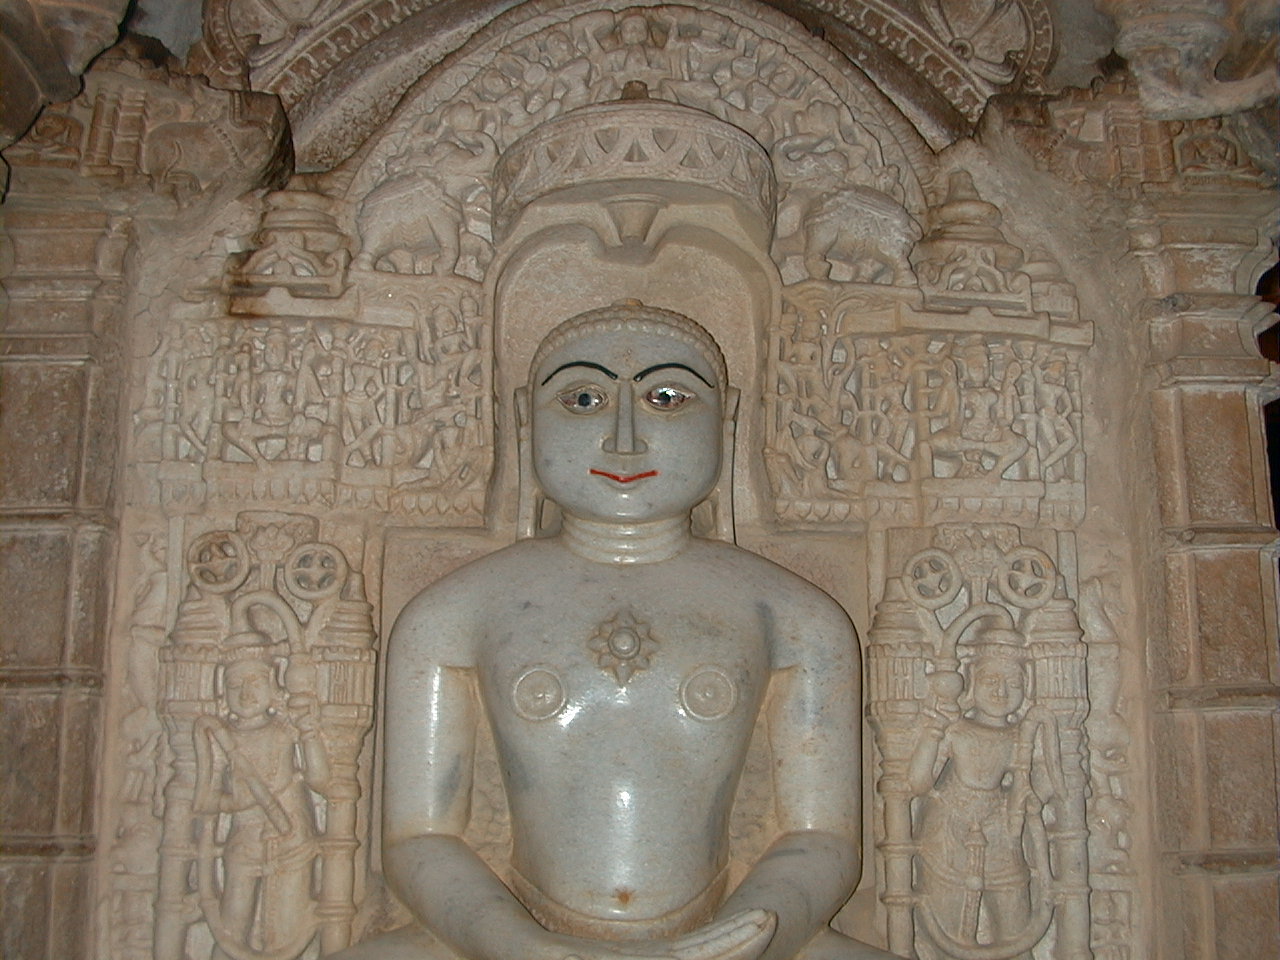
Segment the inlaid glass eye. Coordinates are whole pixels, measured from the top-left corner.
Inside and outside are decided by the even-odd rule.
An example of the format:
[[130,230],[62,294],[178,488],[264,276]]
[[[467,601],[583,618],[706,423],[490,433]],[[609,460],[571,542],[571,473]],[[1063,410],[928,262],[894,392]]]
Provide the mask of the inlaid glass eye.
[[604,407],[608,398],[604,391],[595,385],[588,385],[574,388],[557,395],[558,401],[571,412],[578,414],[585,414],[592,413]]
[[694,394],[685,391],[673,386],[668,385],[653,388],[644,395],[644,401],[657,410],[672,410],[679,407],[694,397]]

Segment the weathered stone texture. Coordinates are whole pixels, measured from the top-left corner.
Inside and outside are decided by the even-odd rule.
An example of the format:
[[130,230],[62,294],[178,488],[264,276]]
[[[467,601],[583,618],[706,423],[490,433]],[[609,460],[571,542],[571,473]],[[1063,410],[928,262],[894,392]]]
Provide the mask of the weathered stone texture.
[[[1206,950],[1200,955],[1213,957],[1217,960],[1249,960],[1280,955],[1280,885],[1275,877],[1263,875],[1254,878],[1222,879],[1214,881],[1212,893],[1215,919],[1215,933],[1210,951]],[[1206,942],[1202,939],[1196,946],[1202,949]]]
[[24,451],[22,456],[6,456],[0,479],[0,501],[11,508],[56,509],[74,507],[77,498],[82,449],[81,434],[87,387],[88,370],[81,364],[39,363],[33,364],[5,363],[6,374],[0,395],[4,405],[0,423],[11,449]]

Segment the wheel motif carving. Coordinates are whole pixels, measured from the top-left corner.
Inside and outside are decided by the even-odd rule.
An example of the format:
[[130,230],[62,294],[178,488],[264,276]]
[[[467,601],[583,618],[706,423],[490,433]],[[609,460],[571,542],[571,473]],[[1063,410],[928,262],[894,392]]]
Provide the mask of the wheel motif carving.
[[341,589],[349,574],[349,565],[340,550],[333,545],[318,543],[307,543],[296,548],[287,558],[284,565],[284,577],[287,588],[296,596],[306,601],[318,601],[334,595]]
[[937,610],[952,602],[963,586],[963,579],[959,566],[950,555],[939,549],[927,549],[913,556],[905,566],[907,575],[904,583],[911,601],[928,610]]
[[997,580],[997,587],[1003,598],[1015,606],[1026,609],[1040,608],[1052,598],[1056,587],[1057,574],[1053,562],[1044,552],[1033,547],[1023,546],[1014,549],[1005,555]]
[[250,571],[249,551],[245,542],[239,534],[229,531],[213,531],[197,537],[190,545],[187,552],[187,562],[192,581],[202,593],[221,594],[229,593],[239,588],[247,578]]

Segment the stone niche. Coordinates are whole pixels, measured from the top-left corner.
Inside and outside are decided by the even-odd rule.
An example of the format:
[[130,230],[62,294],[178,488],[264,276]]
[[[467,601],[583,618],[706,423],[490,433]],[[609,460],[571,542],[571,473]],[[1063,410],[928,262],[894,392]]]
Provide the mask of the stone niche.
[[[1274,256],[1276,197],[1239,118],[1148,108],[1125,74],[1050,93],[1060,3],[789,4],[797,18],[754,0],[639,4],[616,0],[492,4],[465,17],[411,2],[273,5],[206,2],[204,39],[183,68],[128,40],[97,60],[77,98],[52,106],[4,155],[13,172],[4,207],[0,517],[0,596],[18,627],[4,635],[0,687],[10,762],[4,810],[4,954],[134,960],[314,960],[404,921],[381,876],[379,734],[384,641],[396,614],[424,584],[553,520],[517,498],[517,390],[544,333],[579,311],[632,297],[697,318],[721,343],[739,396],[731,494],[701,524],[814,580],[847,608],[861,635],[865,711],[863,878],[835,926],[902,956],[938,960],[1225,960],[1278,953],[1275,537],[1258,413],[1277,383],[1254,338],[1275,317],[1252,293]],[[506,815],[494,759],[481,750],[470,842],[501,865]],[[770,803],[752,770],[737,803],[732,834],[739,853],[759,850]],[[980,752],[970,749],[976,685],[997,681],[1020,691]]]

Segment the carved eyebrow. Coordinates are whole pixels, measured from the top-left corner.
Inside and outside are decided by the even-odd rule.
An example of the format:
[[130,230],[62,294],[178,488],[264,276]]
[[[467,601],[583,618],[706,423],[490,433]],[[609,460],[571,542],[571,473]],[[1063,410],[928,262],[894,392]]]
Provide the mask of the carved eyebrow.
[[671,362],[669,363],[662,363],[651,366],[639,372],[633,377],[633,381],[638,382],[654,372],[664,369],[673,368],[682,369],[692,374],[705,384],[710,388],[714,389],[714,385],[705,377],[697,371],[687,365],[682,363]]
[[603,373],[613,380],[619,380],[619,375],[600,364],[589,361],[572,361],[559,366],[554,370],[541,382],[540,386],[545,385],[557,374],[566,369],[579,366],[597,370]]

